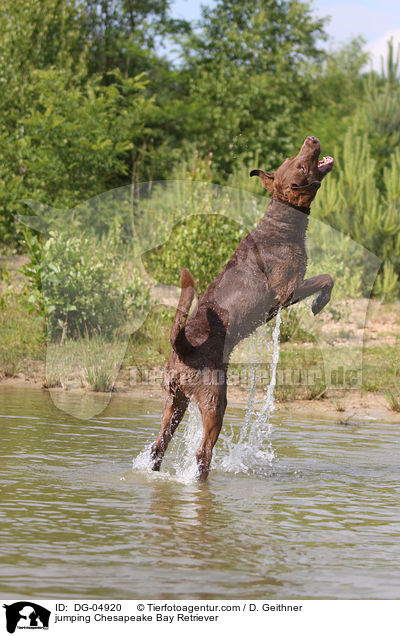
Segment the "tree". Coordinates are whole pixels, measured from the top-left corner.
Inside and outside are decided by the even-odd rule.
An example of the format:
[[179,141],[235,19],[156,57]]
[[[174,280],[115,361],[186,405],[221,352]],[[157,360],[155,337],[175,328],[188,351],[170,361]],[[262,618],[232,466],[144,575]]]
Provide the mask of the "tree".
[[166,58],[162,58],[159,53],[159,45],[163,39],[177,33],[188,32],[190,28],[186,21],[174,19],[170,16],[170,0],[85,0],[84,4],[86,13],[86,27],[91,44],[90,49],[90,72],[100,72],[106,81],[108,72],[118,67],[126,77],[143,72],[157,74],[161,64],[161,70],[169,69],[169,64]]
[[258,151],[261,160],[269,167],[279,164],[282,154],[293,151],[293,140],[305,111],[310,107],[311,79],[308,69],[309,63],[322,60],[323,54],[318,47],[318,40],[324,36],[322,20],[313,17],[307,4],[294,0],[221,0],[213,9],[204,9],[199,30],[184,41],[184,53],[188,64],[190,91],[193,112],[187,123],[187,136],[193,138],[204,155],[212,150],[214,160],[224,172],[230,172],[238,158],[247,159]]
[[365,101],[360,105],[357,126],[359,134],[367,132],[371,146],[373,158],[377,160],[378,184],[382,188],[384,171],[390,164],[392,155],[400,144],[400,113],[399,109],[400,95],[400,44],[395,55],[393,41],[389,39],[387,60],[385,69],[382,60],[382,69],[380,75],[372,72],[367,76],[365,83]]
[[365,102],[365,80],[363,73],[368,57],[364,50],[364,40],[356,37],[340,48],[335,50],[330,50],[322,64],[313,65],[309,68],[312,79],[310,87],[310,107],[305,110],[301,120],[297,143],[301,143],[306,135],[313,134],[320,139],[323,153],[334,155],[336,147],[341,144],[348,129],[353,125],[361,104]]
[[[82,81],[82,77],[85,73],[85,60],[86,40],[78,3],[68,0],[4,0],[1,5],[0,14],[0,149],[2,160],[0,167],[0,242],[13,242],[15,233],[14,214],[22,208],[16,203],[24,194],[24,183],[28,165],[24,161],[23,145],[27,143],[23,120],[33,106],[32,99],[35,92],[35,71],[58,66],[75,78],[75,83]],[[49,83],[48,92],[53,88]]]
[[86,198],[134,180],[145,180],[165,176],[166,166],[170,167],[170,141],[176,132],[167,125],[176,118],[173,108],[176,99],[167,97],[174,73],[165,59],[161,60],[155,51],[155,38],[165,33],[181,28],[181,23],[168,19],[169,0],[141,0],[134,3],[129,0],[105,0],[101,2],[72,0],[4,0],[0,12],[0,147],[2,158],[0,169],[0,242],[13,242],[15,232],[14,215],[23,211],[22,198],[35,198],[53,206],[72,206]]

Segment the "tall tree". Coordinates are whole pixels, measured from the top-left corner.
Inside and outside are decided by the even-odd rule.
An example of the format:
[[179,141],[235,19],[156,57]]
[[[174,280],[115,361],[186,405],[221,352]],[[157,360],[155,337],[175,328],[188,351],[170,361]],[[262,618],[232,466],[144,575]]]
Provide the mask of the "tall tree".
[[312,15],[308,4],[295,0],[220,0],[214,8],[204,8],[198,31],[194,32],[184,43],[184,50],[190,72],[190,94],[193,101],[193,117],[188,123],[188,134],[194,135],[197,143],[204,152],[213,152],[215,160],[223,170],[230,171],[238,157],[245,158],[258,150],[262,159],[272,166],[280,161],[281,155],[290,149],[296,129],[304,112],[310,105],[310,74],[306,72],[310,62],[320,61],[324,57],[318,43],[324,37],[323,22]]
[[330,50],[322,64],[314,64],[310,68],[311,87],[310,85],[311,106],[305,110],[300,122],[298,143],[308,134],[314,134],[320,138],[324,154],[334,154],[337,146],[342,144],[343,139],[348,129],[353,125],[361,104],[365,102],[366,97],[365,88],[365,79],[363,72],[367,62],[368,56],[364,49],[364,40],[360,37],[351,40],[338,49]]
[[166,58],[160,58],[159,49],[164,39],[177,33],[187,32],[191,29],[186,21],[172,18],[170,8],[171,0],[84,0],[87,19],[87,28],[90,40],[90,70],[104,74],[118,67],[126,76],[143,72],[156,72],[160,64],[164,69],[170,67]]
[[185,87],[181,79],[181,73],[172,67],[171,61],[162,53],[162,44],[169,43],[178,34],[191,32],[189,22],[172,18],[170,8],[171,0],[84,0],[89,47],[88,69],[90,74],[96,73],[100,75],[104,84],[109,85],[115,82],[115,68],[119,71],[124,79],[132,78],[142,73],[146,74],[146,95],[154,101],[155,108],[149,110],[146,130],[141,140],[137,139],[127,162],[128,172],[132,180],[142,180],[166,178],[171,167],[171,157],[181,141],[183,132],[179,124],[186,111],[186,104],[181,100],[185,93]]
[[[22,198],[36,198],[55,206],[73,205],[85,198],[130,181],[133,167],[141,164],[141,179],[151,172],[159,147],[163,147],[165,134],[156,132],[160,110],[147,87],[150,82],[143,74],[126,73],[126,67],[117,61],[107,69],[108,82],[104,82],[105,69],[93,69],[94,34],[90,30],[90,17],[85,3],[79,0],[4,0],[0,9],[0,149],[2,160],[0,167],[0,242],[11,242],[15,233],[14,215],[23,211]],[[135,4],[142,8],[142,18],[147,0]],[[114,5],[125,11],[122,0]],[[118,38],[118,28],[112,36]]]

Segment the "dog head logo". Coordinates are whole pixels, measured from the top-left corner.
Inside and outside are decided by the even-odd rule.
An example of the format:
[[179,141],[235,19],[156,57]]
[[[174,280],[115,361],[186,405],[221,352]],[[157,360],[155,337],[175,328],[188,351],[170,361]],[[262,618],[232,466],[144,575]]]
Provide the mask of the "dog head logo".
[[35,603],[28,601],[21,601],[8,605],[3,605],[6,611],[6,623],[7,631],[12,634],[15,632],[16,628],[23,629],[48,629],[49,619],[51,612],[45,608]]

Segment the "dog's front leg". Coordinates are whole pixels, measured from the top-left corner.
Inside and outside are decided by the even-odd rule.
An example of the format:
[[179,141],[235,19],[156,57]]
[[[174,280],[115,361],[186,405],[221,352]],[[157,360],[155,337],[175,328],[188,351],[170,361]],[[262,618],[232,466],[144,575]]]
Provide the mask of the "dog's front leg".
[[331,294],[334,282],[331,276],[327,274],[322,274],[305,280],[296,288],[290,300],[283,306],[287,307],[297,303],[306,298],[315,294],[317,294],[312,305],[312,310],[314,315],[318,314],[329,301],[331,297]]
[[155,471],[159,471],[164,454],[171,439],[176,429],[183,417],[189,402],[183,392],[178,389],[173,393],[168,394],[164,402],[163,415],[163,420],[160,432],[156,441],[151,448],[151,468]]

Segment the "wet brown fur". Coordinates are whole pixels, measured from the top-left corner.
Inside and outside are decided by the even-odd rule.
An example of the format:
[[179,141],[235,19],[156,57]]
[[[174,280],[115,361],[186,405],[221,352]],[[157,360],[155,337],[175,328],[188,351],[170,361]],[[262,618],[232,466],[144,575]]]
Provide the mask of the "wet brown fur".
[[280,306],[287,307],[313,294],[317,294],[312,306],[313,313],[317,315],[329,300],[334,283],[328,273],[304,280],[307,261],[305,239],[310,205],[324,177],[334,164],[329,157],[329,166],[318,168],[320,142],[314,137],[307,137],[298,155],[285,161],[274,174],[255,169],[250,174],[259,176],[264,187],[273,194],[266,214],[255,228],[239,244],[237,250],[200,299],[196,309],[187,321],[194,294],[194,282],[190,273],[183,268],[181,275],[181,296],[171,330],[171,343],[173,350],[165,371],[164,387],[166,391],[162,426],[158,437],[152,448],[152,469],[158,470],[167,447],[191,400],[198,405],[203,420],[203,438],[197,456],[200,481],[208,477],[213,448],[221,430],[226,404],[226,378],[230,353],[236,344],[276,314]]

